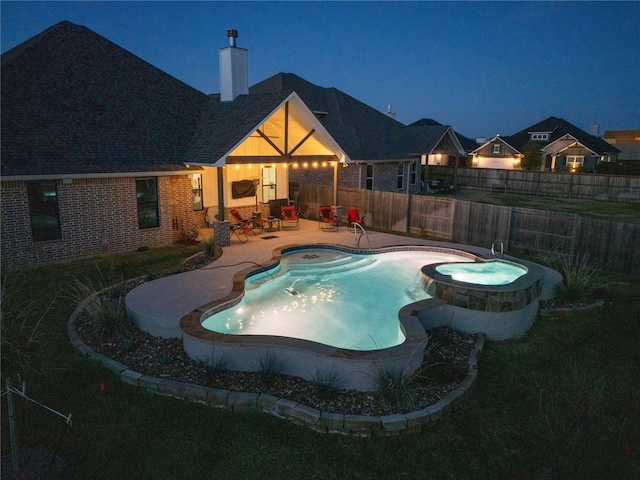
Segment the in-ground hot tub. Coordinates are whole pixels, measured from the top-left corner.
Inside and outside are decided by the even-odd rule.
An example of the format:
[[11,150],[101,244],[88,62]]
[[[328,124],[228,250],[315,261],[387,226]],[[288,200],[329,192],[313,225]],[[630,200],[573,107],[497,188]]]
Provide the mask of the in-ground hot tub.
[[491,340],[501,340],[520,337],[530,328],[537,314],[540,294],[542,290],[544,271],[539,265],[520,260],[516,262],[502,259],[488,259],[477,257],[474,264],[431,264],[422,267],[423,283],[426,292],[434,299],[431,303],[440,307],[439,311],[433,308],[421,315],[421,323],[427,328],[442,325],[450,325],[460,330],[471,333],[481,331]]
[[[228,369],[254,372],[276,359],[283,373],[313,379],[322,376],[338,376],[344,382],[343,387],[367,391],[376,389],[376,376],[379,371],[400,368],[407,374],[411,373],[421,364],[427,337],[424,327],[426,317],[434,305],[423,285],[424,265],[480,261],[475,255],[456,249],[416,246],[389,247],[372,251],[325,245],[300,245],[275,250],[271,265],[246,270],[234,276],[234,291],[229,297],[205,306],[183,317],[180,323],[185,351],[192,358],[214,364],[223,360]],[[392,301],[400,301],[383,314],[383,323],[367,331],[368,319]],[[377,259],[394,255],[392,262],[399,271],[378,277],[376,271],[384,262]],[[318,303],[333,307],[339,302],[338,309],[315,314],[310,323],[306,323],[307,310],[314,310]],[[255,291],[266,286],[272,289],[265,294],[269,301],[259,307],[255,305]],[[338,339],[328,339],[306,334],[312,330],[336,330]],[[389,292],[390,285],[402,284],[400,291]],[[333,277],[338,277],[348,282],[340,285],[333,283]],[[442,302],[435,302],[440,314],[446,309]],[[381,330],[389,330],[385,339],[376,335]],[[280,277],[285,278],[283,283],[275,284]],[[349,329],[359,334],[352,338]],[[382,290],[373,290],[376,285]],[[257,324],[266,321],[266,326]],[[272,301],[283,300],[281,304]],[[286,316],[284,324],[279,323]]]

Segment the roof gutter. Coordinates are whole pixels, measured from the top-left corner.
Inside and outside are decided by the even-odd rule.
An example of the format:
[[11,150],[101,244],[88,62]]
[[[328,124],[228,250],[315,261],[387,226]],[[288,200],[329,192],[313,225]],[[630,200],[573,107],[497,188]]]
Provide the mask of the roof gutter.
[[148,172],[106,173],[84,174],[72,174],[34,175],[24,175],[2,176],[1,175],[0,180],[4,182],[13,181],[41,181],[46,180],[83,179],[112,178],[122,178],[148,176],[176,176],[189,174],[192,171],[199,171],[203,169],[196,167],[188,170],[174,171],[152,171]]

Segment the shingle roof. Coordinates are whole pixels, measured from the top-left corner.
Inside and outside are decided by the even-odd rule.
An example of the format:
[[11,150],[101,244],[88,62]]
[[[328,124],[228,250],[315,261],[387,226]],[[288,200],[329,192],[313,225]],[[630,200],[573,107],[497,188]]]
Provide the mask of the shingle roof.
[[330,134],[353,160],[382,160],[407,159],[412,154],[431,150],[448,127],[433,121],[426,125],[419,124],[415,128],[411,128],[378,111],[337,89],[317,86],[291,73],[279,73],[251,87],[249,91],[250,95],[267,93],[295,91],[310,109],[315,112],[321,112],[320,121]]
[[211,164],[227,153],[235,146],[237,142],[254,129],[279,105],[290,95],[285,92],[280,93],[253,95],[241,95],[231,102],[220,102],[220,95],[210,95],[208,101],[203,107],[193,141],[184,158],[186,164]]
[[549,141],[545,145],[554,141],[566,134],[570,134],[585,146],[600,155],[607,153],[619,153],[620,151],[616,148],[600,138],[587,133],[563,119],[555,117],[550,117],[513,135],[504,138],[509,144],[522,151],[524,145],[528,143],[530,139],[529,132],[551,132]]
[[2,177],[22,176],[81,175],[184,171],[186,163],[211,163],[226,153],[294,91],[310,109],[318,114],[320,121],[333,138],[352,160],[389,160],[410,158],[411,154],[431,151],[448,127],[431,120],[418,121],[413,127],[408,127],[337,89],[320,87],[290,73],[280,73],[251,87],[249,95],[242,95],[231,102],[220,102],[218,95],[207,96],[146,62],[87,28],[66,21],[55,25],[2,55],[1,99],[2,103]]
[[2,103],[2,176],[35,175],[121,173],[184,170],[183,157],[192,138],[206,95],[194,89],[88,29],[66,21],[55,25],[2,55],[1,99]]

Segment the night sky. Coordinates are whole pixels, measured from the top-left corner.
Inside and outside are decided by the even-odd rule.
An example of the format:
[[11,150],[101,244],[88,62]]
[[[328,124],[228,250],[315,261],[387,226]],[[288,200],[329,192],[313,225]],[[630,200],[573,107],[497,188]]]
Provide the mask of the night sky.
[[550,116],[561,117],[588,132],[593,121],[600,125],[600,136],[605,130],[640,129],[640,2],[203,2],[1,2],[1,48],[4,52],[64,19],[87,27],[175,77],[205,93],[219,93],[218,50],[229,45],[226,29],[238,29],[237,46],[249,49],[249,80],[251,85],[277,73],[290,71],[319,86],[334,87],[385,113],[390,104],[400,122],[408,124],[422,118],[432,118],[469,137],[513,134]]

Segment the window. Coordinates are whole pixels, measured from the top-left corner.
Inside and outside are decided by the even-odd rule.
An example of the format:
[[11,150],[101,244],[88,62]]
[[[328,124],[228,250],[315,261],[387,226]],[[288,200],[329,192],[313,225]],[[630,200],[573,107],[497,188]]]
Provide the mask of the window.
[[410,184],[412,185],[416,185],[417,179],[417,161],[413,161],[410,165]]
[[584,160],[584,156],[580,155],[567,155],[566,160],[566,165],[572,169],[573,170],[578,169],[579,167],[583,166]]
[[41,182],[28,182],[27,186],[29,207],[33,241],[39,241],[56,240],[61,238],[61,232],[59,214],[56,181],[43,181]]
[[549,134],[547,133],[532,133],[531,136],[531,140],[538,141],[547,141],[549,138]]
[[500,154],[501,152],[501,145],[499,144],[493,144],[493,154]]
[[365,188],[368,190],[373,190],[373,166],[372,164],[368,164],[367,166],[366,164],[366,183]]
[[203,210],[203,203],[202,180],[202,174],[193,174],[191,178],[192,191],[193,209],[195,211],[199,211]]
[[138,222],[141,229],[159,227],[158,201],[157,178],[155,177],[136,178],[136,191],[138,211]]
[[404,165],[401,163],[399,163],[397,169],[397,189],[401,191],[404,187]]

